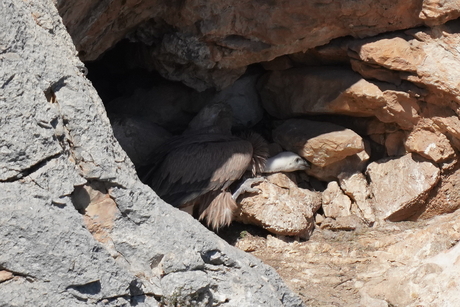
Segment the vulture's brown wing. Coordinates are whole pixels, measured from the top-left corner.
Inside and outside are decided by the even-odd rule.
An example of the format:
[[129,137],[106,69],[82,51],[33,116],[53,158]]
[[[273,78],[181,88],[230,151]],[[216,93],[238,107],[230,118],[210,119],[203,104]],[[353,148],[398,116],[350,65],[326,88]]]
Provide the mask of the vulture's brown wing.
[[178,138],[166,143],[161,150],[161,153],[153,156],[153,168],[144,181],[152,187],[160,197],[174,206],[179,207],[210,191],[226,188],[233,182],[241,177],[251,163],[253,149],[251,143],[236,137],[218,134],[200,134],[196,135],[189,135]]

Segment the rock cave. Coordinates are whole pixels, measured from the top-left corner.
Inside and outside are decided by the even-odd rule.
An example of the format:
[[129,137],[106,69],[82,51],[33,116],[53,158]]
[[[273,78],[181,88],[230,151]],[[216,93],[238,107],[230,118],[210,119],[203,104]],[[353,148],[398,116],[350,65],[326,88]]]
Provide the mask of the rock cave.
[[[3,213],[0,217],[0,306],[421,306],[454,306],[460,298],[456,276],[459,272],[460,177],[460,90],[460,3],[436,0],[380,1],[325,0],[288,2],[279,0],[228,1],[224,3],[199,1],[127,0],[98,2],[34,1],[7,0],[1,3],[0,66],[1,77],[0,102],[0,203]],[[309,162],[309,169],[263,175],[256,192],[239,196],[232,225],[212,231],[188,213],[166,204],[152,189],[140,181],[136,170],[169,139],[206,123],[215,104],[223,104],[232,110],[232,133],[257,132],[267,141],[269,157],[288,150]]]

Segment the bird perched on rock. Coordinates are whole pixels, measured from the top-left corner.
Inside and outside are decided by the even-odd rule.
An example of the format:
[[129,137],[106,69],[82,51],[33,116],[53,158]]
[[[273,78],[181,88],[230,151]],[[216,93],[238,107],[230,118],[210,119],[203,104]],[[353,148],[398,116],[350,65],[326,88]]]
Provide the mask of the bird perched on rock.
[[175,207],[182,208],[194,205],[194,216],[205,221],[207,225],[214,229],[230,224],[233,219],[233,213],[237,207],[236,200],[239,195],[246,191],[251,191],[250,182],[244,184],[232,195],[230,185],[241,178],[248,169],[253,177],[265,172],[291,171],[301,169],[306,169],[306,161],[293,153],[282,153],[276,157],[270,159],[267,165],[268,147],[266,141],[259,135],[255,133],[248,133],[239,137],[231,135],[232,112],[227,104],[218,103],[205,107],[190,124],[188,129],[183,135],[174,137],[167,141],[154,152],[143,167],[137,171],[143,182],[147,184],[164,200]]
[[237,206],[234,198],[229,190],[231,184],[242,177],[249,168],[254,176],[262,172],[268,153],[265,141],[261,136],[253,133],[249,134],[244,138],[218,133],[199,133],[201,132],[172,138],[164,144],[151,158],[145,173],[141,179],[153,189],[163,200],[176,207],[180,208],[195,205],[194,213],[200,220],[204,219],[209,226],[215,229],[230,224],[233,218],[233,213]]

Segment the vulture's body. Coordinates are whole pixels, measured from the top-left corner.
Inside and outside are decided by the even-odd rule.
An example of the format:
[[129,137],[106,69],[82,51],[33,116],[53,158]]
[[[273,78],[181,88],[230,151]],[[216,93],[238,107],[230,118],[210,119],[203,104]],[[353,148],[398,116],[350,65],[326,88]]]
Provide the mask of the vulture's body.
[[195,213],[201,219],[205,219],[208,225],[215,229],[230,224],[233,217],[233,212],[236,208],[236,203],[228,189],[231,184],[242,177],[248,168],[252,170],[253,174],[260,173],[264,166],[267,155],[266,143],[261,137],[255,134],[251,134],[245,139],[226,134],[214,133],[201,133],[197,132],[173,138],[165,143],[150,159],[150,164],[144,168],[144,174],[140,174],[143,181],[151,187],[163,200],[176,207],[186,207],[195,204]]

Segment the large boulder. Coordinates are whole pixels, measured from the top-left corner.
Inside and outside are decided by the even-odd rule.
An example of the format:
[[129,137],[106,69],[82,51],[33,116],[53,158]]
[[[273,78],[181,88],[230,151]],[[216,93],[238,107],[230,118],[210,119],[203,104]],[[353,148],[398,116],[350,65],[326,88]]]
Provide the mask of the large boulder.
[[74,47],[51,1],[33,1],[7,0],[0,4],[1,45],[0,62],[0,133],[0,204],[2,211],[0,218],[0,265],[2,282],[0,286],[0,306],[153,306],[177,304],[192,304],[196,306],[302,306],[301,301],[288,290],[274,270],[255,258],[231,247],[192,218],[160,200],[151,189],[139,182],[132,164],[114,138],[105,110],[95,90],[80,71],[81,62],[76,58]]
[[370,188],[374,197],[375,213],[377,218],[393,221],[400,221],[409,218],[417,212],[423,205],[424,201],[428,196],[428,192],[437,184],[440,177],[440,170],[432,163],[412,154],[408,154],[404,156],[396,159],[387,159],[374,162],[369,165],[367,169],[367,174],[370,181]]

